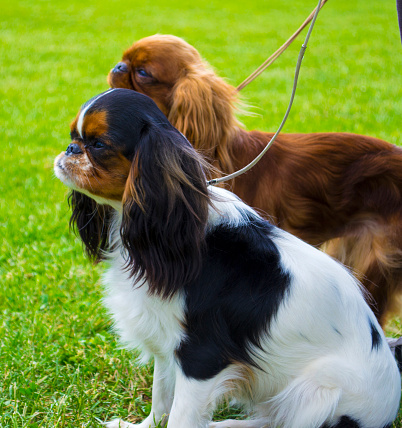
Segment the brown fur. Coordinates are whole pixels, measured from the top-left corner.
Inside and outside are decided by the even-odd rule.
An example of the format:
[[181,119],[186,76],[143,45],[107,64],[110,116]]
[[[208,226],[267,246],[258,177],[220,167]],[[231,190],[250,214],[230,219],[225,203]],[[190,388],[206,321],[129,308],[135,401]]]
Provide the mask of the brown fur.
[[100,137],[107,132],[108,128],[107,119],[107,115],[106,111],[97,111],[95,112],[91,112],[91,114],[86,115],[84,119],[83,127],[84,127],[87,135],[94,138]]
[[[396,308],[397,297],[402,292],[402,150],[380,139],[345,133],[317,133],[313,134],[280,134],[270,151],[252,170],[234,180],[233,189],[245,202],[266,212],[276,224],[316,246],[324,244],[327,251],[353,269],[374,298],[372,307],[383,326],[388,313]],[[152,97],[174,126],[180,130],[211,164],[225,173],[229,173],[244,166],[260,153],[274,134],[242,130],[234,115],[236,90],[214,73],[193,47],[177,37],[156,35],[140,40],[124,52],[122,61],[129,68],[127,72],[112,71],[107,78],[110,86],[130,88]]]

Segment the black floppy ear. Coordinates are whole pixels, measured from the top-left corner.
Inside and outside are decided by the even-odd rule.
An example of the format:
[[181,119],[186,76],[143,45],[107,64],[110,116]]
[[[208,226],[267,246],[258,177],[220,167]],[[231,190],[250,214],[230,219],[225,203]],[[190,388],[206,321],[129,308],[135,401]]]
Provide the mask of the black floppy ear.
[[128,251],[128,267],[137,280],[147,280],[150,293],[158,294],[164,297],[169,297],[194,279],[200,271],[209,201],[205,177],[201,164],[201,159],[182,134],[172,127],[152,124],[143,129],[127,182],[123,199],[123,219],[121,229],[122,242]]
[[84,244],[86,252],[90,259],[97,263],[104,258],[104,252],[107,248],[108,244],[108,235],[109,227],[112,215],[112,209],[107,206],[99,204],[91,198],[83,194],[76,191],[72,191],[69,196],[69,204],[72,209],[72,215],[70,219],[70,228],[74,229],[75,233],[79,235]]

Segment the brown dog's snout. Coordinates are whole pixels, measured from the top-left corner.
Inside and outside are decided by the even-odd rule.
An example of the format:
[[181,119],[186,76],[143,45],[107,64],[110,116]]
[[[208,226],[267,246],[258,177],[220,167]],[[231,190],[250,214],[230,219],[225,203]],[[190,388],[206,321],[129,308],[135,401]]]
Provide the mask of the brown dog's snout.
[[128,71],[128,67],[126,63],[124,62],[118,62],[115,67],[110,71],[113,73],[127,73]]

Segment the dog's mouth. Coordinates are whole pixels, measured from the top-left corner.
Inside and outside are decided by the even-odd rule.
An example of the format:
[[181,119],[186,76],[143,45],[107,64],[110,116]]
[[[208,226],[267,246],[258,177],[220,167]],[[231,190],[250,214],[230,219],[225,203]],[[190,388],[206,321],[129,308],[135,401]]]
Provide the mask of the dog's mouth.
[[55,158],[54,165],[54,171],[57,177],[60,179],[59,175],[63,175],[67,172],[63,161],[64,157],[64,152],[62,152]]
[[55,167],[56,168],[61,170],[62,171],[66,170],[65,169],[61,161],[61,160],[56,158]]
[[77,179],[76,180],[77,175],[72,172],[71,165],[66,163],[66,159],[65,152],[63,152],[55,158],[54,165],[54,172],[57,178],[61,181],[67,186],[73,190],[80,190],[81,188]]

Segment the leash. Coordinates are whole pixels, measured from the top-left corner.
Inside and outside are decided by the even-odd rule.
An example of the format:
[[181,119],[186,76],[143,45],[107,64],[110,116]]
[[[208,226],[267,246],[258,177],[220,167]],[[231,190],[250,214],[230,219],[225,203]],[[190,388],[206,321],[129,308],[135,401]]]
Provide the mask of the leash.
[[[280,56],[291,44],[308,24],[313,18],[315,14],[318,7],[316,7],[310,14],[304,22],[290,38],[266,60],[251,74],[240,84],[237,86],[236,91],[238,92],[240,91],[254,80]],[[319,7],[322,8],[328,0],[322,0],[321,4]],[[402,0],[396,0],[401,2],[402,6]]]
[[229,175],[219,178],[212,179],[206,182],[207,186],[212,185],[216,185],[222,182],[230,180],[246,172],[259,162],[259,161],[264,155],[272,145],[278,135],[282,129],[289,115],[293,102],[297,86],[299,74],[303,57],[306,50],[309,39],[316,20],[320,9],[327,0],[319,0],[318,5],[315,10],[304,42],[300,50],[297,61],[294,80],[293,85],[292,92],[289,104],[281,123],[278,129],[274,135],[268,143],[262,152],[251,162],[247,165],[241,169]]

